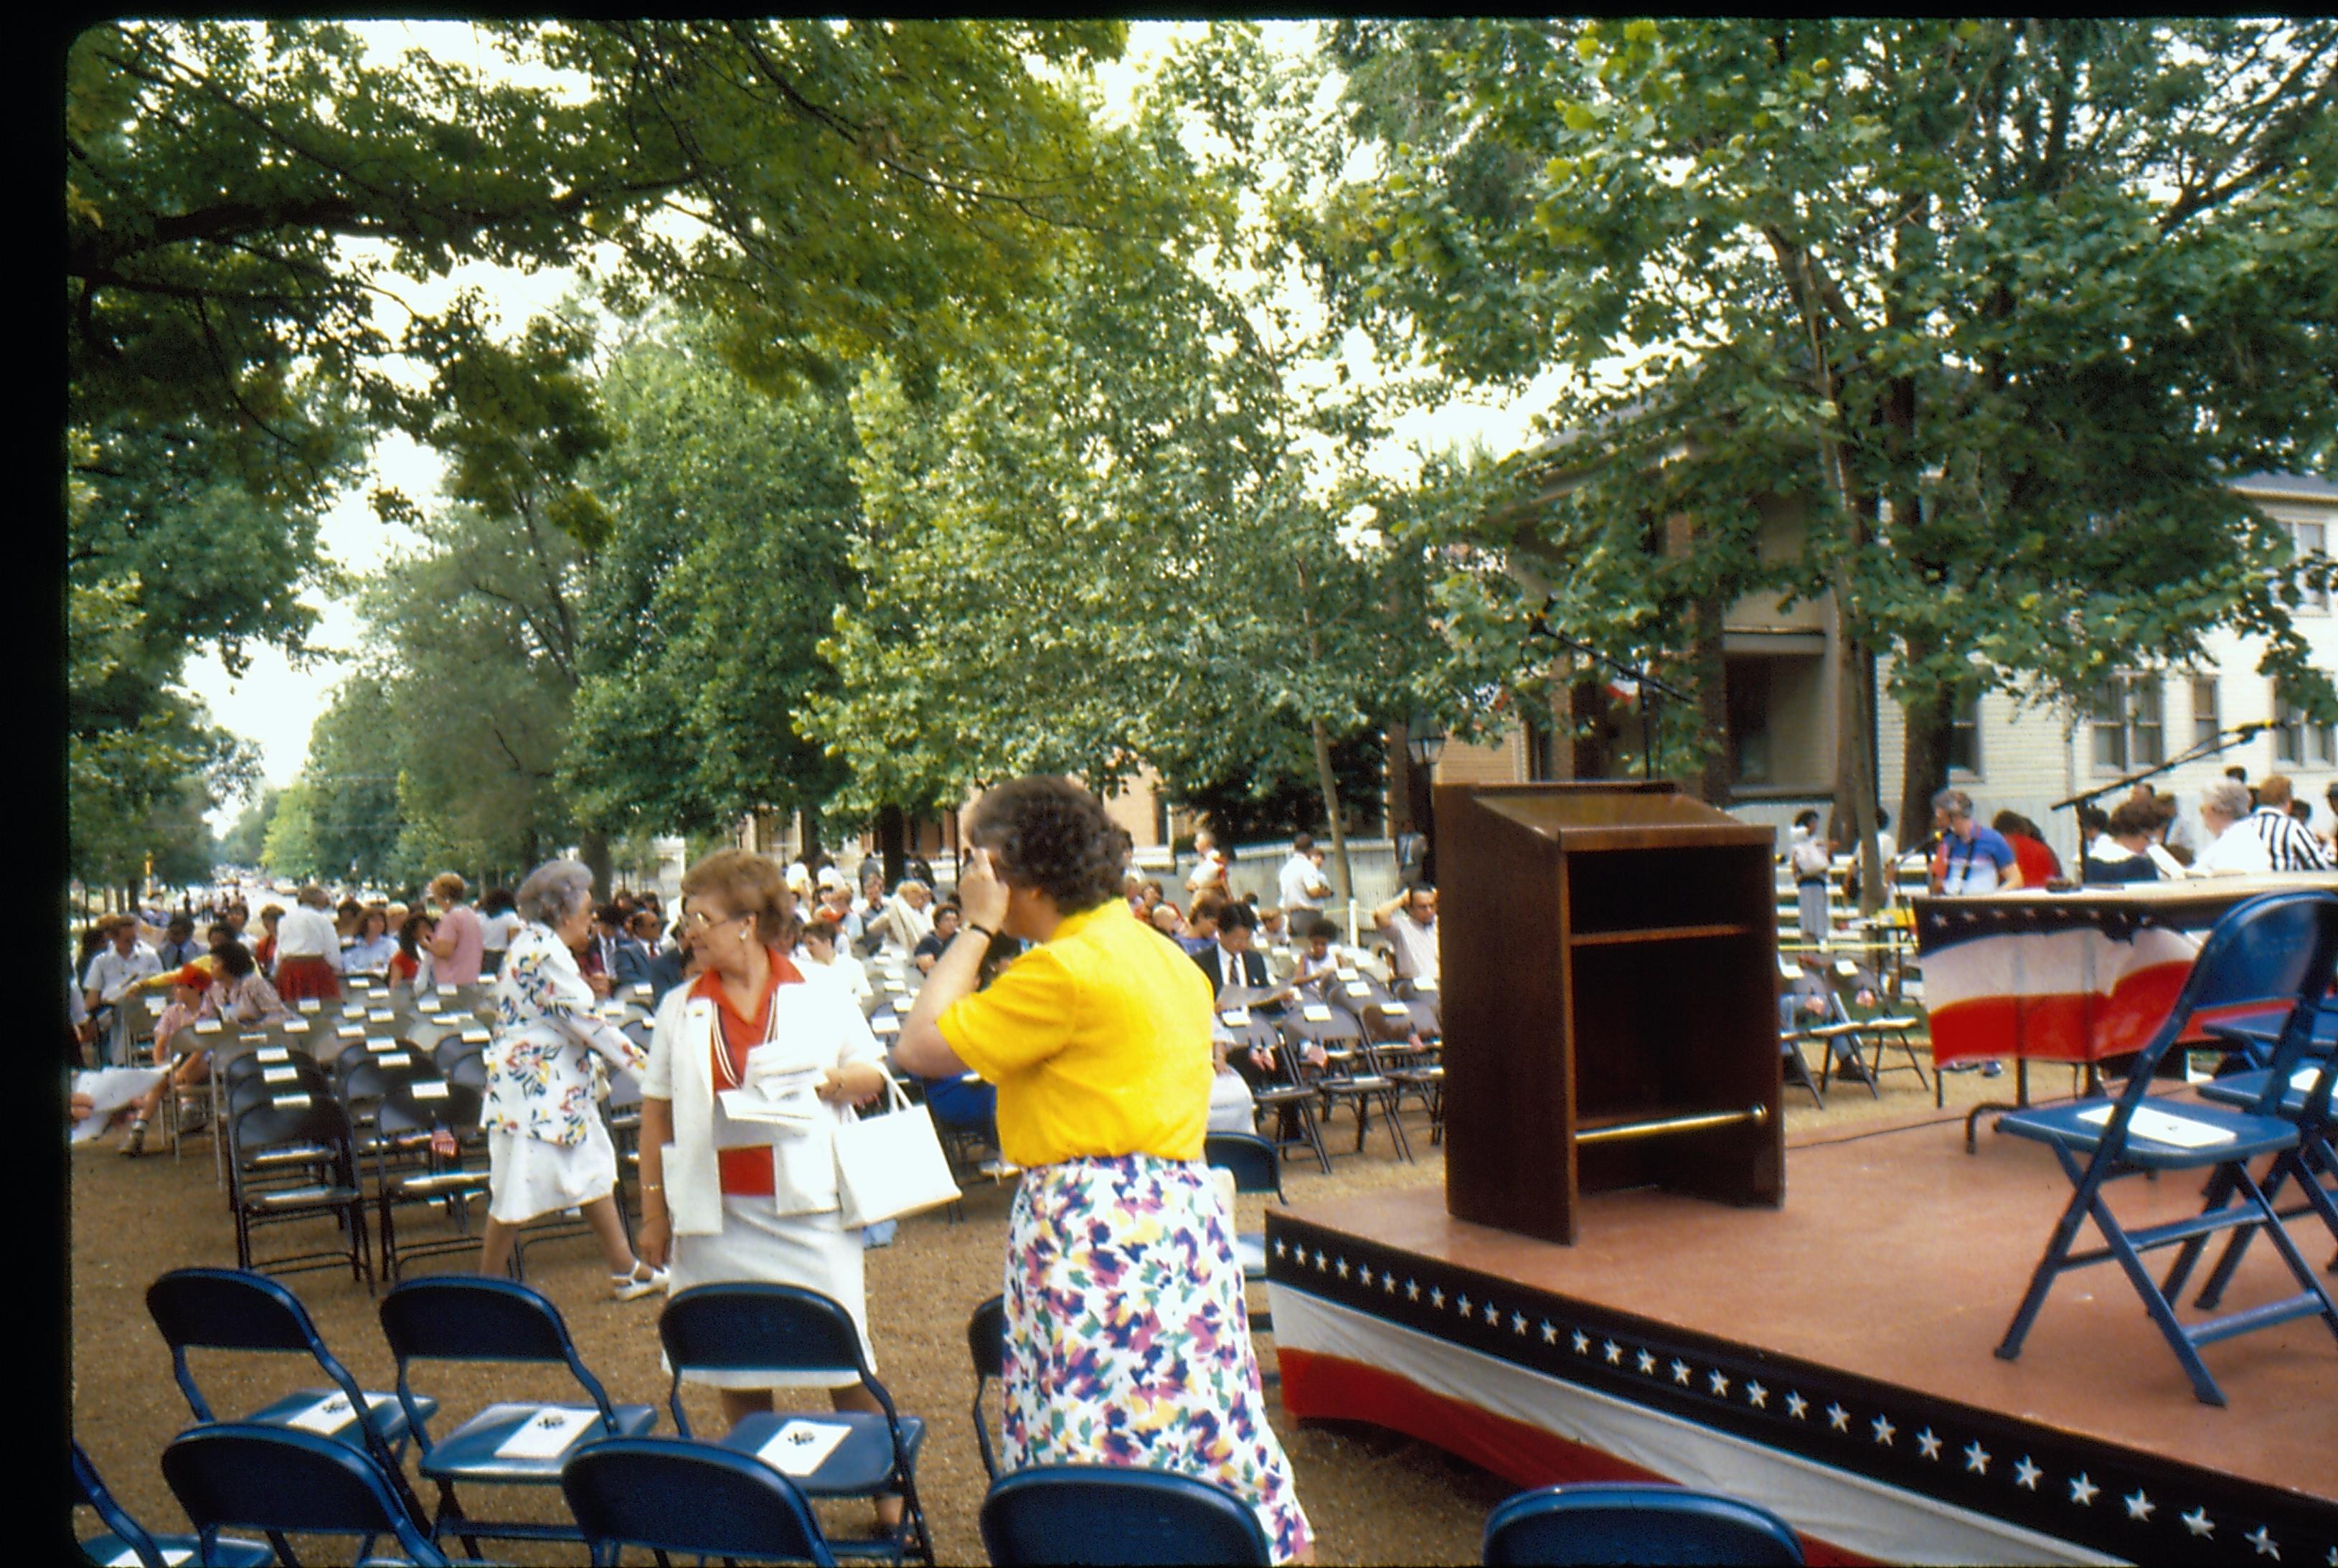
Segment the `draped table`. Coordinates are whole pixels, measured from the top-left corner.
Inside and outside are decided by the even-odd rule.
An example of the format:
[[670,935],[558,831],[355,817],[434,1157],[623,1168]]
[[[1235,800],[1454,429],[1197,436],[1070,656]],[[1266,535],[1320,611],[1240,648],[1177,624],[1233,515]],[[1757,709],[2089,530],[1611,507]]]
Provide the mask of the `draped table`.
[[[1968,897],[1918,896],[1911,900],[1935,1062],[1939,1064],[2012,1058],[2019,1073],[2018,1105],[2028,1104],[2027,1063],[2037,1060],[2088,1065],[2137,1051],[2165,1021],[2189,973],[2203,936],[2228,907],[2263,893],[2313,888],[2338,890],[2338,872],[2216,877],[2056,892],[2029,889]],[[1984,1104],[1967,1117],[1969,1146],[1975,1120],[1985,1110],[2009,1108]],[[2186,1040],[2208,1039],[2196,1023]]]

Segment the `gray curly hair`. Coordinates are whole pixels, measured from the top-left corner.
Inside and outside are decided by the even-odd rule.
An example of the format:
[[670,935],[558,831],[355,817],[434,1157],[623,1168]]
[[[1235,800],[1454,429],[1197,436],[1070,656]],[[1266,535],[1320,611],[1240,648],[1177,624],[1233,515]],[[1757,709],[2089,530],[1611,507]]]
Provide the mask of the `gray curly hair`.
[[2249,816],[2253,807],[2246,785],[2227,777],[2211,780],[2203,786],[2200,794],[2200,806],[2205,808],[2212,808],[2231,820],[2237,821]]
[[565,858],[549,861],[535,869],[521,885],[516,896],[516,908],[523,918],[556,928],[572,916],[579,907],[591,904],[592,872],[580,862]]

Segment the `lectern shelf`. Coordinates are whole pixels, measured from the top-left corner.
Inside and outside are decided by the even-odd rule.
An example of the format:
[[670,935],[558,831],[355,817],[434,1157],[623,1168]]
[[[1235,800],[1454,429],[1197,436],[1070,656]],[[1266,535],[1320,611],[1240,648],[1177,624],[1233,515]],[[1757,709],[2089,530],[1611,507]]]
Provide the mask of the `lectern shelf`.
[[1439,787],[1441,946],[1445,987],[1448,1208],[1459,1218],[1571,1243],[1586,1194],[1655,1183],[1734,1203],[1777,1205],[1783,1194],[1781,1071],[1775,1034],[1776,933],[1770,831],[1739,823],[1663,783]]

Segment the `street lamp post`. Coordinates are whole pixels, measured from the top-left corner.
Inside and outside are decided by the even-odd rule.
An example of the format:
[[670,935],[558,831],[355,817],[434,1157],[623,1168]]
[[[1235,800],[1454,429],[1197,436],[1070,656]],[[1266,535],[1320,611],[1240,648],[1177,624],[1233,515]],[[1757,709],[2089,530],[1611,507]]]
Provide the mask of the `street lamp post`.
[[[1433,795],[1430,786],[1433,769],[1447,740],[1443,727],[1430,714],[1416,712],[1408,722],[1405,747],[1410,765],[1411,813],[1415,828],[1422,840],[1421,879],[1433,887],[1435,883]],[[1399,873],[1401,879],[1405,857],[1400,853]]]

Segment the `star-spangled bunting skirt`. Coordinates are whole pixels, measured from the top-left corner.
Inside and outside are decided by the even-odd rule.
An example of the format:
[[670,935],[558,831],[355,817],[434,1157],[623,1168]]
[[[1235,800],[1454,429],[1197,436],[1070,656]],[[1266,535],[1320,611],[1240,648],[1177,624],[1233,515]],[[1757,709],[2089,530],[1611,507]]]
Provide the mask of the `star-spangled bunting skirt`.
[[1184,1473],[1219,1485],[1253,1504],[1279,1563],[1295,1557],[1312,1539],[1286,1456],[1268,1421],[1248,1321],[1233,1215],[1203,1164],[1139,1155],[1077,1160],[1026,1171],[1013,1207],[1006,1282],[1003,1472],[1043,1465],[1114,1465]]

